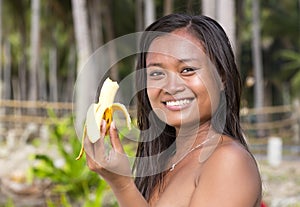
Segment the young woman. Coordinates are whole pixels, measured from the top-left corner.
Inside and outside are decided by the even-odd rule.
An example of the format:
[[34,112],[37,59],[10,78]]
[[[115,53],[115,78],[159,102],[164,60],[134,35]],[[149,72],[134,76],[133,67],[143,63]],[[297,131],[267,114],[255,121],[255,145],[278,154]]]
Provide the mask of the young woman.
[[[104,144],[102,138],[93,145],[85,138],[85,148],[89,168],[103,177],[110,185],[118,201],[120,206],[137,207],[149,206],[166,207],[211,207],[215,206],[230,207],[255,207],[260,206],[261,192],[261,181],[255,160],[249,151],[239,123],[239,111],[241,88],[241,82],[230,43],[225,33],[220,25],[212,19],[204,16],[194,16],[183,14],[171,14],[158,20],[148,27],[141,38],[136,75],[137,73],[138,126],[141,132],[134,169],[135,181],[130,174],[130,169],[114,124],[111,127],[109,133],[113,149],[108,156],[104,156]],[[105,122],[102,122],[101,133],[105,135]]]

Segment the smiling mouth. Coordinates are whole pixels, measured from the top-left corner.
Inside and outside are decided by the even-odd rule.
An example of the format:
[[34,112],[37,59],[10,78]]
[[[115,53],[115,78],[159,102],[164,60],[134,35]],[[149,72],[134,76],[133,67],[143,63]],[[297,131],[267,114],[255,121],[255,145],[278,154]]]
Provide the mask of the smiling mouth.
[[179,100],[177,100],[162,102],[167,106],[183,106],[188,104],[191,103],[192,99],[183,99]]

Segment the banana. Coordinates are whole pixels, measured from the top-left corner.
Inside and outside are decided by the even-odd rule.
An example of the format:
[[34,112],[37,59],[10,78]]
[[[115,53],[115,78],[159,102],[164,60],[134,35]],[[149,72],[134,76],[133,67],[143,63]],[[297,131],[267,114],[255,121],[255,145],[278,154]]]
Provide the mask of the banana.
[[94,144],[100,137],[100,130],[102,118],[106,121],[106,136],[109,132],[109,129],[113,119],[113,115],[114,111],[119,110],[123,112],[125,116],[128,129],[131,129],[131,121],[130,116],[126,108],[123,104],[117,103],[113,103],[116,93],[119,87],[118,83],[107,78],[102,86],[99,98],[98,103],[91,104],[87,112],[86,119],[83,131],[81,150],[76,160],[78,160],[82,157],[84,150],[84,140],[87,136],[90,141]]

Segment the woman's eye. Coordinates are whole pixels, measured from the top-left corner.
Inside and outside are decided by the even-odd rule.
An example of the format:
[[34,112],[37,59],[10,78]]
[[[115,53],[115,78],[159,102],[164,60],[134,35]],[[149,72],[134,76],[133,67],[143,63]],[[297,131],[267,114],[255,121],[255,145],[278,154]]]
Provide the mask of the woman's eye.
[[180,72],[186,74],[190,74],[194,73],[196,69],[191,67],[186,67],[188,68],[185,68]]
[[150,75],[151,76],[156,76],[163,75],[163,73],[158,71],[153,71],[155,72],[151,72]]
[[152,78],[157,78],[155,79],[159,78],[162,78],[164,75],[165,74],[161,71],[151,71],[150,73],[149,71],[149,76]]

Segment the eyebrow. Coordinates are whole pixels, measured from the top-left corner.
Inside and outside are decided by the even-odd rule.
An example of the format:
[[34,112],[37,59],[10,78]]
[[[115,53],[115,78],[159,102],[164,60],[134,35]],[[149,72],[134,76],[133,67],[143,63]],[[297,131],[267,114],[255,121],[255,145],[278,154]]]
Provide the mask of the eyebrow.
[[154,66],[159,67],[163,67],[163,64],[161,63],[150,63],[146,65],[148,66],[146,67],[150,67]]
[[[183,59],[177,59],[178,62],[183,63],[195,61],[199,60],[196,58],[185,58]],[[155,66],[159,67],[163,67],[163,63],[156,63],[155,62],[147,64],[147,67]]]

